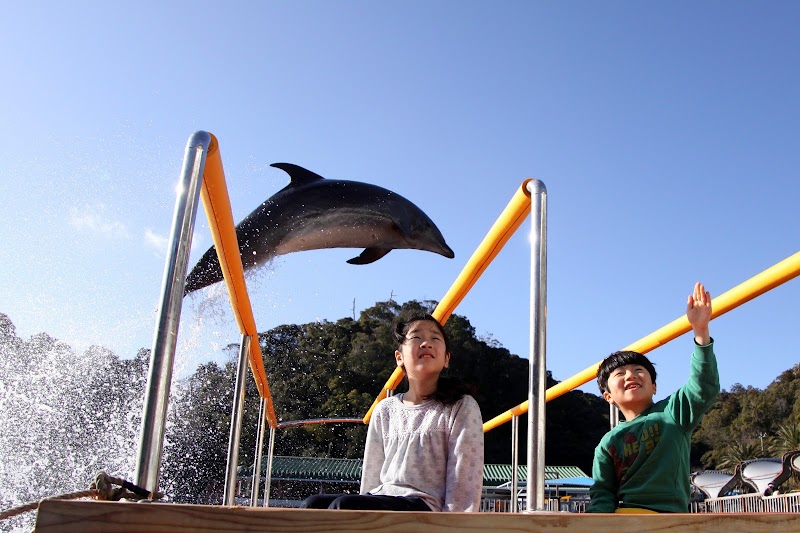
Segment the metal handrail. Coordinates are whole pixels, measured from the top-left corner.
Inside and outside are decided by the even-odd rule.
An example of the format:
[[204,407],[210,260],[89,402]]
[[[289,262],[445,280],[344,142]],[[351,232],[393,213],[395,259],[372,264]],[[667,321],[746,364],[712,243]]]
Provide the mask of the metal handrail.
[[[135,476],[137,484],[153,492],[157,491],[168,403],[190,248],[197,210],[198,198],[202,199],[237,323],[243,336],[242,347],[249,346],[240,357],[248,360],[260,395],[266,404],[266,419],[272,428],[278,426],[264,366],[254,318],[244,279],[243,269],[217,140],[212,134],[199,130],[190,136],[185,151],[169,242],[169,252],[167,256],[151,356],[142,418]],[[241,432],[233,426],[241,423],[241,407],[234,407],[230,436],[237,436]],[[234,449],[229,442],[229,464],[231,459],[231,451],[238,454],[238,437]]]
[[211,141],[211,135],[205,132],[197,132],[189,138],[185,151],[169,242],[169,247],[162,284],[161,294],[146,387],[135,474],[136,484],[153,492],[157,490],[169,396],[186,273],[202,175]]

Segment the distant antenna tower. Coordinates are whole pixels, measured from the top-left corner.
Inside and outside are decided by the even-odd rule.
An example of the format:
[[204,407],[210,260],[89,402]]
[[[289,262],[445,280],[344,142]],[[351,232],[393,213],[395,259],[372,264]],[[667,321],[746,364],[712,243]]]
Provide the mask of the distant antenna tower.
[[355,311],[355,304],[356,300],[354,297],[353,302],[352,312],[353,320],[356,320]]
[[391,302],[395,301],[394,300],[393,294],[394,296],[393,289],[390,294],[390,298],[389,301]]

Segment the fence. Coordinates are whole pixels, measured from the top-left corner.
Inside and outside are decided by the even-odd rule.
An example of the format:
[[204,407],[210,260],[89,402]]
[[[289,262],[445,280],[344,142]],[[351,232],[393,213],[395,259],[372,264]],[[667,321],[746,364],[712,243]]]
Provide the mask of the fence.
[[[567,499],[553,498],[545,498],[543,510],[553,512],[560,512],[583,513],[590,500],[584,498],[578,499],[571,498]],[[484,496],[481,501],[479,511],[493,513],[504,513],[511,512],[511,501],[509,498],[495,497],[488,497]],[[517,509],[524,510],[526,507],[526,501],[525,497],[519,497]]]
[[[800,513],[800,492],[792,492],[792,493],[763,496],[759,494],[747,494],[709,499],[702,502],[691,502],[690,513]],[[548,498],[545,502],[544,510],[577,513],[584,513],[590,500],[583,498],[572,498],[568,499]],[[511,512],[511,502],[509,498],[484,496],[481,501],[479,512]],[[525,509],[525,497],[519,498],[518,509]]]
[[763,496],[759,494],[748,494],[709,499],[697,504],[697,509],[692,512],[721,513],[745,512],[750,513],[763,513],[800,512],[800,492],[792,492],[792,493]]

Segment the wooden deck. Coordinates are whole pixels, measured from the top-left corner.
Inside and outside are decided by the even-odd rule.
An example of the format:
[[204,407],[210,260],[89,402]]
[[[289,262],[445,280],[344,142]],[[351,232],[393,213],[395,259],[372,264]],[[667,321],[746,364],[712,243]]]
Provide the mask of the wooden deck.
[[503,513],[439,513],[311,510],[189,505],[175,504],[90,501],[44,500],[38,509],[35,533],[150,532],[174,533],[179,532],[205,533],[210,532],[331,533],[361,531],[388,533],[406,533],[416,531],[431,533],[519,532],[598,533],[609,531],[616,533],[640,533],[644,531],[675,532],[730,533],[740,531],[751,533],[800,532],[800,513],[755,514],[751,513],[627,515],[554,513],[517,514]]

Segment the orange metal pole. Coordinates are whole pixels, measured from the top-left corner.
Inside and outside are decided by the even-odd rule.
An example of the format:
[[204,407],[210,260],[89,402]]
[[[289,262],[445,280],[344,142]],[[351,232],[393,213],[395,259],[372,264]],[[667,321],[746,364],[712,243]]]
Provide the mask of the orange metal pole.
[[443,325],[471,289],[492,261],[499,253],[510,238],[529,215],[531,207],[531,198],[527,186],[530,179],[526,179],[516,191],[514,195],[467,263],[455,281],[431,314]]
[[[531,203],[530,193],[527,188],[528,179],[519,187],[510,201],[466,264],[457,278],[431,314],[443,325],[454,311],[506,243],[530,213]],[[394,390],[404,378],[404,371],[397,366],[388,380],[364,417],[364,424],[368,423],[372,413],[379,402],[386,398],[388,390]]]
[[[776,287],[800,275],[800,251],[762,272],[712,300],[712,319],[718,317]],[[622,349],[646,353],[690,331],[691,327],[685,315]],[[548,389],[546,393],[546,402],[554,399],[596,378],[597,370],[602,360]],[[511,420],[511,416],[528,412],[528,402],[526,401],[484,423],[484,433]]]
[[260,396],[265,399],[267,419],[271,428],[277,428],[277,420],[265,370],[256,326],[248,293],[246,287],[240,253],[217,139],[212,133],[207,155],[201,190],[201,196],[229,295],[234,315],[241,333],[251,337],[249,362]]

